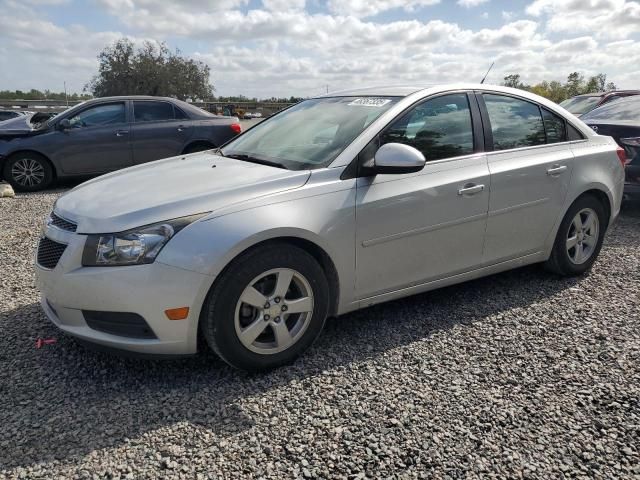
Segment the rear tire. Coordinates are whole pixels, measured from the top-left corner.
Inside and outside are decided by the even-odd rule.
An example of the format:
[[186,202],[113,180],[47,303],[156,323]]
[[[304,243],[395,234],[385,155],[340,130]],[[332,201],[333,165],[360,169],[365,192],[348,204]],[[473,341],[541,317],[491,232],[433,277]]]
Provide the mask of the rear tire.
[[4,179],[17,191],[29,192],[41,190],[46,188],[52,183],[54,176],[53,168],[46,158],[34,152],[27,152],[14,155],[8,158],[4,165],[3,172]]
[[546,269],[563,276],[573,276],[582,275],[590,269],[597,258],[602,246],[608,223],[608,218],[605,208],[597,198],[591,195],[586,195],[577,199],[571,206],[565,215],[558,230],[551,255],[545,264]]
[[290,363],[308,348],[320,334],[327,316],[329,304],[329,289],[327,280],[321,267],[311,255],[298,247],[280,244],[257,249],[244,254],[234,261],[219,278],[210,292],[202,311],[200,319],[201,331],[210,347],[227,363],[236,368],[248,371],[266,370]]

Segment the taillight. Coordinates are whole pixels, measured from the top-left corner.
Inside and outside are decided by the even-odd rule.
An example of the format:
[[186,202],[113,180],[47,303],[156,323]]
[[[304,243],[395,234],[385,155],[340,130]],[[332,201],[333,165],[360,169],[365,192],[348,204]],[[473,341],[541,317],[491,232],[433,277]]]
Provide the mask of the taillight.
[[234,123],[230,125],[230,128],[237,134],[241,133],[242,132],[242,128],[240,124],[238,123]]
[[625,150],[621,147],[617,146],[616,152],[621,163],[624,168],[627,164],[631,161],[627,158]]

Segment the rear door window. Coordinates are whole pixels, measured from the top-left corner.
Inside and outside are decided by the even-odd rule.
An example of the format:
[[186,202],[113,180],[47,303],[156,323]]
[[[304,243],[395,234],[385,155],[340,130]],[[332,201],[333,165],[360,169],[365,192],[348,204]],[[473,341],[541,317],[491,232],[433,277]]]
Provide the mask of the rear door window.
[[539,107],[533,103],[508,96],[492,94],[483,94],[491,126],[494,150],[504,150],[546,144],[546,139],[544,126]]
[[175,119],[173,105],[167,102],[143,101],[133,101],[134,111],[134,118],[136,123],[145,122],[155,122],[171,120]]

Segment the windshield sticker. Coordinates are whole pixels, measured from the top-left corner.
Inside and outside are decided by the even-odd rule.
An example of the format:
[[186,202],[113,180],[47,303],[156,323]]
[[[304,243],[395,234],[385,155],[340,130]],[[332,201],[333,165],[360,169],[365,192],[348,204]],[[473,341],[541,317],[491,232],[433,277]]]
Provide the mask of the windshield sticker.
[[356,106],[377,107],[381,107],[391,102],[391,99],[377,98],[358,98],[346,105],[351,106]]

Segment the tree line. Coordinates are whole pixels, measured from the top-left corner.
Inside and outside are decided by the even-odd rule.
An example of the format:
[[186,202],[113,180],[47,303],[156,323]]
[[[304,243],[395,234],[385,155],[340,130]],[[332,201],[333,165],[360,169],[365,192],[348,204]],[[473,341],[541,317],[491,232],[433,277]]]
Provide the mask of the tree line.
[[544,97],[557,103],[577,95],[591,93],[603,92],[617,89],[616,85],[612,82],[607,82],[607,78],[606,74],[600,73],[586,79],[583,75],[578,72],[573,72],[568,75],[566,82],[554,81],[543,81],[534,85],[528,85],[523,83],[519,74],[512,74],[505,76],[502,85],[504,86],[526,90]]
[[47,89],[43,91],[35,89],[28,90],[30,91],[14,90],[0,90],[0,99],[17,100],[59,100],[64,101],[68,99],[70,101],[77,101],[86,100],[92,98],[92,94],[84,93],[80,94],[74,93],[65,94],[64,92],[53,92]]

